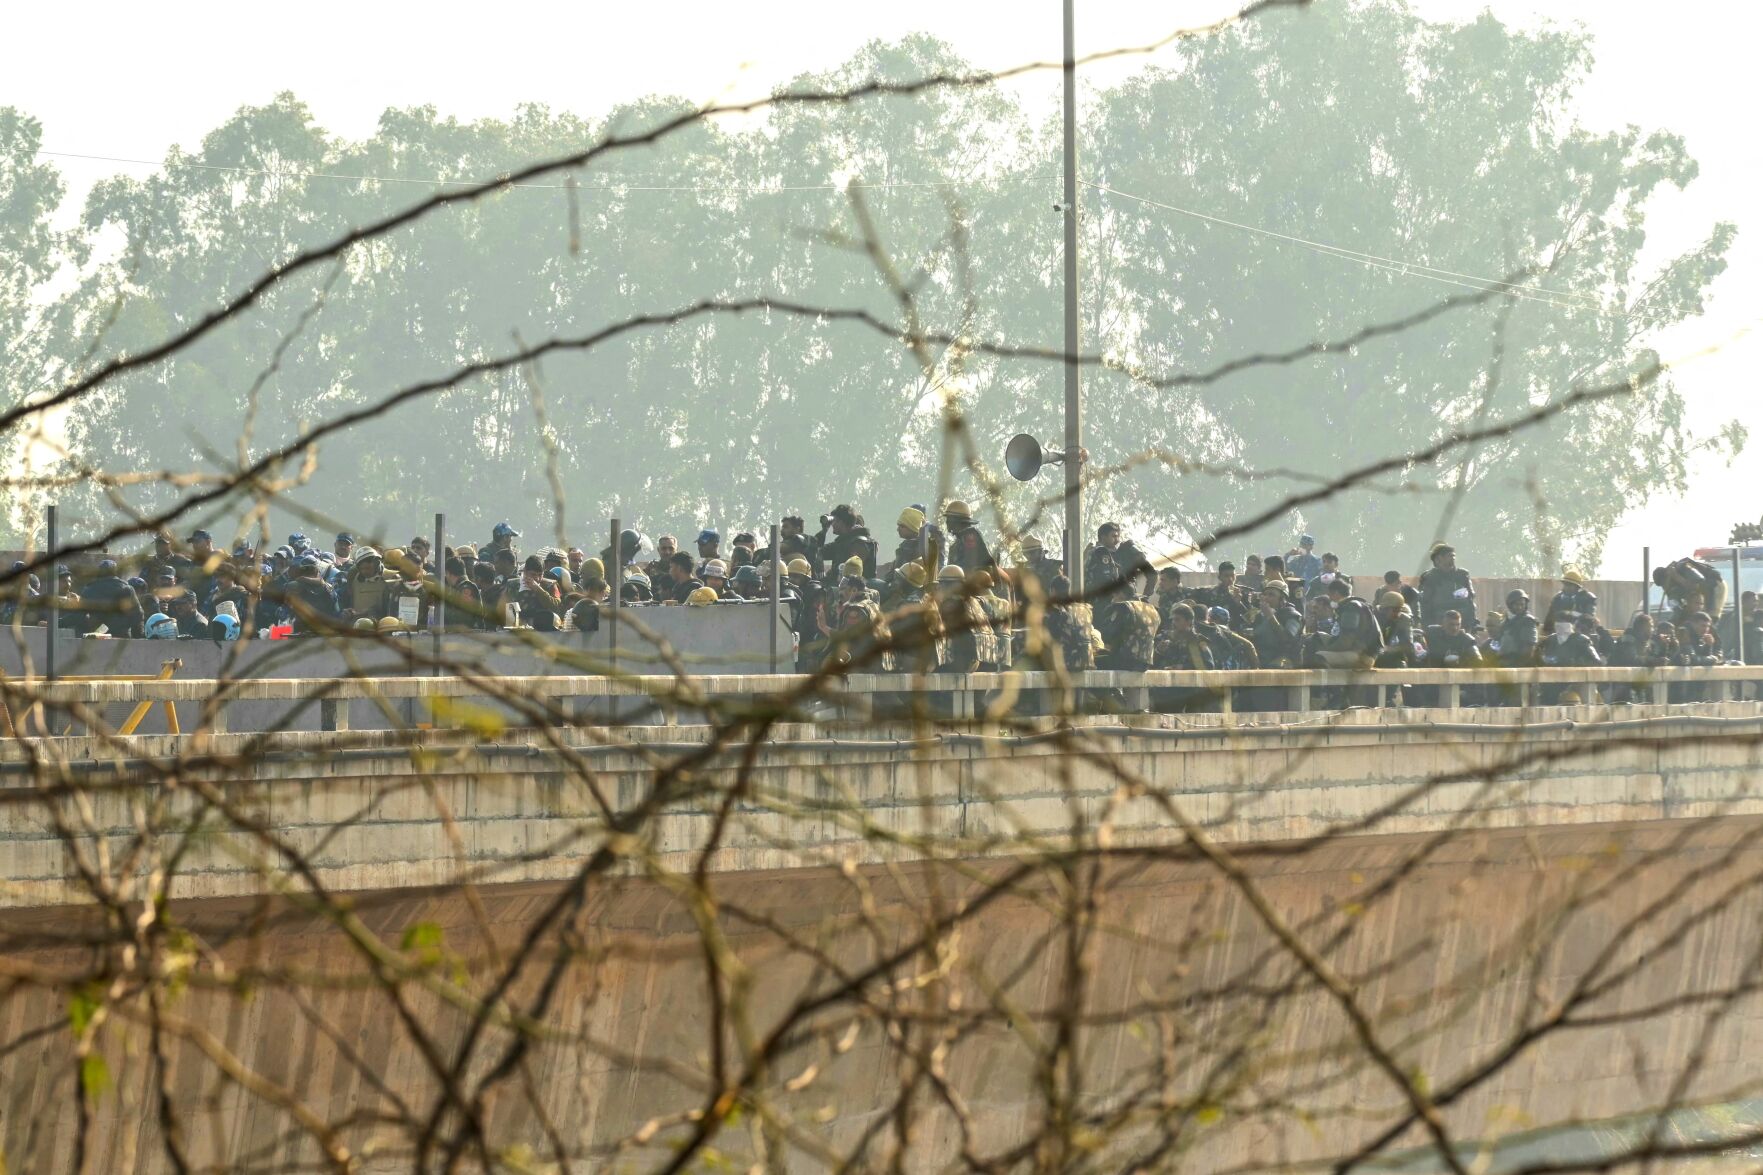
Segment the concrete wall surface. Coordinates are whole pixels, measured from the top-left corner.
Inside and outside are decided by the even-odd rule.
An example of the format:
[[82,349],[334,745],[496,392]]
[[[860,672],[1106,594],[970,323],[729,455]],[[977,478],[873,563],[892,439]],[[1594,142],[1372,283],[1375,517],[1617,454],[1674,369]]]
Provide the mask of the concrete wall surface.
[[[610,655],[609,626],[593,634],[516,631],[446,633],[437,655],[464,669],[499,676],[571,675],[609,672],[670,673],[675,664],[696,675],[770,672],[769,606],[756,604],[702,608],[652,607],[624,610],[616,660]],[[177,679],[266,679],[395,676],[425,673],[437,653],[435,636],[426,632],[375,639],[309,637],[285,641],[251,640],[227,643],[204,640],[62,639],[57,647],[58,673],[63,676],[156,675],[167,660],[182,660]],[[243,702],[230,717],[234,729],[319,729],[319,707]],[[47,629],[34,627],[0,632],[0,672],[11,675],[44,670]],[[362,727],[389,724],[372,700],[349,703],[351,725]],[[780,670],[793,669],[790,634],[778,617]],[[140,728],[143,733],[167,731],[162,711],[155,707]],[[194,729],[199,708],[196,704],[178,704],[182,729]],[[428,716],[405,704],[398,718],[403,722],[422,721]],[[106,718],[119,724],[130,707],[109,707]]]
[[[150,847],[162,859],[204,805],[212,831],[189,840],[166,917],[232,981],[176,984],[171,1023],[205,1028],[166,1040],[163,1082],[126,994],[96,1042],[113,1084],[92,1106],[88,1170],[166,1170],[156,1100],[163,1085],[193,1161],[229,1170],[311,1163],[320,1156],[292,1109],[334,1128],[366,1170],[413,1170],[406,1144],[446,1095],[427,1055],[458,1060],[478,994],[522,957],[507,997],[551,1029],[486,1106],[487,1146],[543,1157],[550,1129],[594,1171],[660,1168],[691,1125],[675,1117],[714,1100],[703,916],[754,983],[739,986],[740,1039],[778,1041],[753,1096],[796,1129],[781,1167],[827,1171],[832,1153],[870,1146],[866,1167],[884,1166],[898,1091],[917,1048],[940,1039],[938,1070],[960,1109],[920,1086],[904,1170],[1003,1156],[1046,1114],[1037,1072],[1067,992],[1082,990],[1073,1048],[1086,1110],[1119,1119],[1084,1136],[1098,1169],[1222,1169],[1340,1158],[1402,1118],[1410,1093],[1383,1062],[1426,1091],[1447,1091],[1524,1033],[1535,1038],[1440,1111],[1454,1137],[1505,1136],[1659,1105],[1688,1065],[1683,1099],[1727,1099],[1757,1079],[1763,1017],[1753,980],[1763,941],[1763,801],[1756,780],[1763,705],[1539,710],[1524,726],[1475,728],[1428,712],[1355,711],[1312,725],[1231,726],[1216,714],[1013,739],[988,730],[867,730],[862,740],[782,727],[760,748],[695,911],[681,882],[735,778],[735,752],[708,753],[703,730],[642,730],[604,751],[589,730],[553,746],[525,734],[397,747],[393,734],[288,735],[243,768],[244,737],[66,741],[51,776],[88,782],[87,807],[26,795],[25,747],[0,748],[10,802],[0,808],[0,958],[23,982],[0,1005],[0,1141],[12,1170],[65,1171],[78,1113],[67,988],[91,973],[96,927],[51,816],[73,823],[84,862],[119,861],[144,801],[165,798],[169,828]],[[1092,928],[1077,956],[1066,951],[1065,890],[1043,858],[1070,852],[1095,863]],[[694,765],[628,841],[611,839],[592,789],[618,814],[635,812],[680,762]],[[1375,1063],[1359,1023],[1280,942],[1291,933],[1342,983],[1383,1055]],[[518,1034],[496,1018],[459,1066],[472,1081],[489,1072]],[[401,1011],[379,983],[387,957],[410,960],[413,927],[435,957],[401,985]],[[757,1143],[749,1114],[717,1135],[718,1161],[746,1166]],[[348,893],[349,928],[300,898],[312,882]],[[305,881],[275,858],[271,835],[299,848],[315,868]],[[1181,834],[1184,819],[1230,856],[1230,872]],[[216,1077],[223,1056],[262,1078],[251,1091]],[[125,897],[138,873],[106,876]],[[937,950],[911,949],[934,924]]]
[[[1465,724],[1451,711],[1357,710],[1291,724],[1274,715],[1141,716],[1133,727],[1089,719],[1072,734],[1007,735],[983,725],[926,733],[882,724],[842,735],[836,727],[782,724],[757,751],[743,780],[739,743],[707,753],[708,727],[581,728],[547,731],[310,734],[55,740],[69,775],[93,785],[86,832],[120,856],[133,839],[143,798],[165,800],[163,845],[179,844],[190,821],[223,801],[233,818],[262,818],[306,858],[326,888],[367,891],[479,881],[543,881],[570,877],[605,835],[607,812],[627,815],[648,804],[642,851],[663,868],[690,868],[730,788],[745,783],[709,866],[732,871],[1008,855],[1067,836],[1074,812],[1117,844],[1179,842],[1178,814],[1227,844],[1296,841],[1362,825],[1380,834],[1674,819],[1710,813],[1763,814],[1756,773],[1763,703],[1729,702],[1678,706],[1540,707],[1515,726]],[[0,906],[69,904],[86,900],[59,833],[35,801],[0,808]],[[250,896],[281,880],[273,868],[253,864],[262,847],[236,831],[208,832],[185,848],[170,893],[179,898]],[[33,748],[0,740],[0,781],[16,789],[62,767],[32,765]],[[659,770],[689,760],[692,772],[664,795],[654,791]],[[151,772],[177,767],[182,786],[168,795]],[[242,778],[235,755],[253,756]]]
[[[997,1158],[1030,1136],[1047,1112],[1036,1078],[1041,1049],[1075,973],[1084,976],[1084,1023],[1074,1036],[1088,1108],[1121,1114],[1118,1125],[1090,1132],[1102,1170],[1124,1170],[1160,1145],[1160,1127],[1180,1123],[1178,1142],[1152,1169],[1214,1171],[1345,1156],[1400,1118],[1405,1094],[1370,1057],[1340,1006],[1300,975],[1238,888],[1209,865],[1176,856],[1113,866],[1096,887],[1096,934],[1080,971],[1065,966],[1058,898],[1043,873],[1008,891],[987,888],[987,870],[923,865],[717,875],[712,883],[725,949],[757,978],[738,1008],[757,1039],[809,1024],[777,1050],[757,1095],[772,1116],[797,1127],[782,1170],[830,1171],[832,1155],[870,1148],[865,1170],[883,1166],[891,1141],[887,1117],[911,1068],[901,1044],[930,1034],[956,998],[968,1017],[938,1064],[963,1113],[919,1088],[905,1170],[943,1170],[966,1154]],[[1399,1067],[1431,1090],[1447,1090],[1578,991],[1610,978],[1584,1017],[1634,1011],[1634,1022],[1546,1033],[1442,1113],[1454,1139],[1514,1136],[1662,1104],[1699,1043],[1707,1049],[1682,1095],[1719,1101],[1755,1080],[1763,1007],[1742,989],[1709,1041],[1693,997],[1742,984],[1763,918],[1755,819],[1731,818],[1693,828],[1600,825],[1481,834],[1428,850],[1426,838],[1394,836],[1319,845],[1299,856],[1243,850],[1254,893],[1351,982],[1356,1002]],[[164,1084],[187,1156],[216,1170],[317,1163],[319,1150],[277,1097],[336,1129],[366,1171],[417,1170],[408,1145],[444,1095],[416,1040],[448,1059],[459,1055],[469,1011],[420,983],[407,985],[402,1017],[376,983],[364,952],[327,921],[279,903],[236,899],[180,904],[177,923],[250,985],[190,985],[172,1000],[173,1023],[204,1025],[213,1040],[169,1039]],[[659,1171],[691,1128],[677,1118],[713,1101],[704,955],[697,924],[672,888],[643,878],[598,883],[570,922],[578,952],[538,1005],[549,950],[522,973],[512,997],[554,1030],[528,1054],[525,1079],[502,1083],[484,1118],[492,1147],[545,1156],[547,1120],[588,1170]],[[0,1067],[0,1133],[13,1171],[71,1171],[77,1080],[64,996],[24,985],[8,996]],[[396,956],[413,927],[424,927],[453,981],[483,991],[562,890],[557,883],[483,886],[473,900],[410,891],[360,896],[359,930]],[[139,1020],[117,1015],[98,1039],[114,1084],[93,1105],[89,1170],[166,1171],[148,1043]],[[82,975],[85,952],[44,944],[47,910],[0,917],[0,942],[15,965]],[[927,988],[911,982],[921,959],[886,965],[889,950],[922,934],[933,910],[970,908],[945,937],[946,979]],[[746,1118],[713,1138],[717,1162],[747,1166],[756,1144]],[[829,957],[853,974],[876,968],[857,998],[805,1013],[834,984]],[[514,1040],[492,1025],[463,1069],[480,1077]],[[279,1092],[273,1098],[216,1077],[220,1049]],[[1596,975],[1589,964],[1635,924],[1641,931]],[[1244,1084],[1207,1094],[1209,1074]],[[62,912],[48,941],[64,942],[70,923]],[[1642,913],[1676,892],[1667,918]],[[1394,1149],[1423,1141],[1409,1129]]]

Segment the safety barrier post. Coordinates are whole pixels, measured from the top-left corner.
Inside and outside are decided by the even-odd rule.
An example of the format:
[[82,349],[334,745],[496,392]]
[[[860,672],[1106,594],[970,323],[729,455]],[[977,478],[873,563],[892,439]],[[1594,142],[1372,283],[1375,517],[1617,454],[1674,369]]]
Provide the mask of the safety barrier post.
[[769,598],[768,642],[769,650],[769,668],[772,675],[779,671],[779,610],[781,602],[781,572],[780,527],[776,522],[770,526],[769,539],[771,558],[771,569],[768,586]]
[[1642,590],[1642,614],[1650,614],[1650,588],[1651,584],[1650,575],[1651,570],[1650,557],[1650,546],[1642,546],[1643,573],[1641,578]]
[[59,625],[59,582],[56,574],[55,555],[58,545],[57,522],[58,507],[51,503],[47,506],[46,521],[46,551],[48,562],[49,597],[48,628],[46,647],[46,679],[52,681],[57,678],[57,637]]
[[437,512],[434,516],[434,533],[432,554],[435,562],[436,593],[431,605],[430,626],[434,643],[434,675],[441,676],[442,643],[446,622],[446,560],[444,543],[445,513]]
[[607,570],[612,604],[608,630],[608,662],[611,669],[616,670],[617,654],[618,624],[620,613],[623,576],[622,550],[620,541],[621,525],[618,517],[613,517],[610,522],[611,544],[609,550],[610,560]]

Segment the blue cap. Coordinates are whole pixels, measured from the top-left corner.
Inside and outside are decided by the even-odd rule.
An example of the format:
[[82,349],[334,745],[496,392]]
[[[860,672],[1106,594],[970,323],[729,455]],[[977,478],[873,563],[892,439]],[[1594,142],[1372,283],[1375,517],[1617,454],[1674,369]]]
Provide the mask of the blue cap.
[[512,537],[519,537],[519,533],[507,521],[500,521],[493,527],[493,538]]
[[341,532],[336,537],[336,543],[346,543],[353,545],[355,542],[353,535],[347,532]]
[[106,559],[99,562],[97,569],[100,574],[115,574],[118,568],[117,563],[113,560]]
[[298,561],[297,565],[301,568],[318,568],[320,561],[315,555],[308,554],[301,557]]
[[146,590],[148,586],[144,578],[137,576],[133,576],[127,581],[132,587],[138,591],[142,591]]
[[1214,606],[1209,609],[1207,614],[1208,620],[1215,623],[1220,622],[1229,623],[1230,619],[1230,613],[1226,608],[1219,606]]
[[554,579],[561,581],[564,577],[566,573],[564,568],[560,567],[553,567],[546,570],[545,574]]
[[294,552],[291,547],[285,545],[275,549],[272,553],[272,557],[293,558]]
[[701,544],[709,542],[720,542],[721,535],[713,529],[705,529],[700,531],[695,542]]
[[57,577],[73,575],[67,564],[57,564],[55,570]]
[[197,529],[190,534],[188,541],[193,543],[199,541],[208,541],[212,542],[212,534],[208,531],[204,529]]
[[1307,547],[1314,546],[1316,542],[1315,538],[1308,534],[1302,534],[1299,539],[1300,546]]
[[288,541],[288,545],[293,548],[298,549],[307,545],[309,541],[303,533],[297,533],[290,534]]
[[736,569],[733,577],[734,582],[746,584],[761,584],[763,580],[756,565],[746,564]]

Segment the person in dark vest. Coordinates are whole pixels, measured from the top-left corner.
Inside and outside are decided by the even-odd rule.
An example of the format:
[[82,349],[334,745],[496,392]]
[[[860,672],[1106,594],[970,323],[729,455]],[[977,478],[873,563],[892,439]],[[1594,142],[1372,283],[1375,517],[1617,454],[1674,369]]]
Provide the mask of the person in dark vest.
[[1419,587],[1421,598],[1421,622],[1428,631],[1435,625],[1442,625],[1443,613],[1452,610],[1458,611],[1466,630],[1472,633],[1479,628],[1473,584],[1467,571],[1457,566],[1454,547],[1447,543],[1435,543],[1429,553],[1432,567],[1421,576]]
[[120,576],[117,562],[107,558],[97,565],[98,577],[87,584],[81,595],[86,617],[85,631],[90,632],[102,625],[114,637],[139,638],[144,635],[144,616],[139,598],[131,585]]

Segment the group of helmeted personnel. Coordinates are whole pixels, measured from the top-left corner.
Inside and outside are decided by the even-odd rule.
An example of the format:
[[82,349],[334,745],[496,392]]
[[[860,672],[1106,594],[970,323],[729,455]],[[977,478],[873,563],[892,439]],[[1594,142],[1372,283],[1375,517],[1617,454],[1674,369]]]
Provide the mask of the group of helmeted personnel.
[[1711,565],[1686,557],[1656,570],[1654,579],[1673,609],[1662,619],[1637,615],[1618,637],[1605,627],[1583,573],[1569,566],[1540,616],[1524,591],[1509,592],[1502,609],[1481,613],[1472,580],[1448,542],[1431,546],[1428,569],[1411,582],[1393,569],[1377,580],[1357,581],[1308,534],[1286,552],[1222,562],[1202,582],[1175,566],[1158,567],[1111,521],[1082,552],[1085,591],[1074,597],[1060,558],[1031,536],[994,544],[964,501],[951,501],[934,517],[922,503],[901,509],[886,547],[852,505],[838,504],[810,525],[794,514],[780,521],[776,551],[753,530],[699,529],[689,551],[670,533],[651,540],[633,529],[592,557],[578,546],[521,552],[519,530],[500,521],[485,544],[448,546],[437,555],[422,535],[386,550],[340,532],[327,551],[297,532],[265,555],[242,540],[224,555],[206,529],[180,542],[161,532],[149,551],[126,561],[103,555],[83,583],[61,565],[52,590],[21,574],[0,605],[0,622],[42,623],[54,604],[62,627],[82,635],[216,639],[353,630],[389,633],[432,627],[596,631],[616,590],[621,607],[740,605],[779,599],[794,633],[796,668],[867,667],[875,671],[966,672],[1030,665],[1082,670],[1544,666],[1556,667],[1710,665],[1763,659],[1763,610],[1749,591],[1724,618],[1726,583]]

